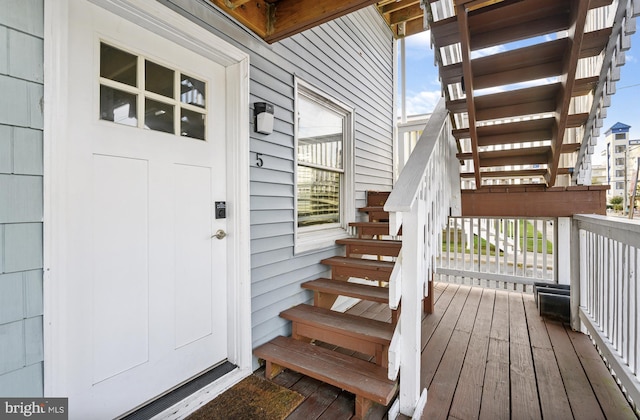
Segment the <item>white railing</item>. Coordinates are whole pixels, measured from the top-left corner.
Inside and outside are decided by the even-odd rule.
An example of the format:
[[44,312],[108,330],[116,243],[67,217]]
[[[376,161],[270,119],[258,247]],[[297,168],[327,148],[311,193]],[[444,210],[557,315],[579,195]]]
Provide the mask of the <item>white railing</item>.
[[640,301],[640,287],[638,283],[640,267],[640,222],[611,217],[578,215],[573,217],[573,225],[571,242],[572,262],[572,321],[574,329],[581,329],[588,333],[600,351],[606,363],[627,395],[636,405],[640,404],[640,383],[639,379],[640,361],[640,313],[637,308]]
[[557,222],[556,218],[544,218],[526,219],[504,218],[451,217],[447,226],[443,232],[442,247],[438,258],[436,271],[441,281],[470,284],[488,287],[527,291],[527,285],[531,285],[535,282],[557,282],[556,271],[556,252]]
[[397,140],[398,144],[397,153],[397,171],[395,179],[398,178],[417,143],[429,119],[429,115],[415,117],[405,122],[399,122],[397,125]]
[[456,158],[456,145],[453,137],[444,99],[440,99],[385,205],[390,217],[390,235],[397,235],[402,227],[402,251],[397,261],[390,280],[390,307],[396,310],[401,300],[402,308],[389,353],[389,379],[395,379],[400,373],[399,412],[409,416],[418,416],[426,403],[426,390],[420,390],[420,380],[422,299],[427,296],[438,250],[440,236],[450,214],[460,214],[459,163]]

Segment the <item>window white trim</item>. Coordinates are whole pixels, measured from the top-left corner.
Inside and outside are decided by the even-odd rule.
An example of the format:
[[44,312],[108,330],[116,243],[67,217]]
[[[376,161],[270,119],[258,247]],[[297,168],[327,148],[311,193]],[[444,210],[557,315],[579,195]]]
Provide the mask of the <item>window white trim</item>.
[[[352,231],[348,223],[355,221],[355,111],[353,107],[345,104],[310,84],[296,77],[294,89],[295,100],[294,111],[294,133],[294,162],[295,166],[294,183],[295,204],[294,215],[295,240],[294,251],[297,254],[329,247],[335,245],[335,240],[349,236]],[[298,161],[297,157],[298,137],[298,98],[301,90],[323,100],[331,107],[338,109],[345,114],[345,123],[343,149],[343,168],[344,172],[342,178],[340,212],[340,224],[313,226],[302,229],[298,228],[298,212],[297,175]]]

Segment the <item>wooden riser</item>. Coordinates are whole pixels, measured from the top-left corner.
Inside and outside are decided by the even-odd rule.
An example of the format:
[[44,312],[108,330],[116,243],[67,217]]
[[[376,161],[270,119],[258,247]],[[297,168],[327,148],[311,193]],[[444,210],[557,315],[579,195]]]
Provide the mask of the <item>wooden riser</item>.
[[384,206],[385,203],[390,193],[390,192],[367,191],[367,206],[371,207],[376,206]]
[[388,363],[388,350],[394,329],[393,324],[343,313],[309,305],[301,304],[280,313],[280,317],[292,321],[292,337],[296,339],[318,340],[365,354],[374,357],[376,364],[385,367]]
[[397,257],[400,251],[402,245],[402,241],[390,240],[379,240],[363,239],[349,238],[335,241],[337,244],[346,246],[346,256],[357,255],[373,255]]
[[381,303],[388,303],[388,299],[389,293],[388,288],[341,281],[323,278],[303,283],[301,287],[311,290],[317,295],[327,294],[333,296],[338,295],[351,297],[359,299]]
[[358,230],[358,234],[360,237],[367,236],[365,237],[376,236],[389,236],[389,222],[351,222],[349,226],[354,227]]
[[352,277],[364,278],[368,280],[387,281],[389,280],[394,264],[393,262],[341,257],[334,257],[322,260],[320,263],[331,266],[332,272],[332,279],[337,280],[347,280]]
[[361,212],[367,213],[368,215],[369,222],[389,222],[389,213],[383,210],[383,206],[373,206],[371,207],[366,207],[358,209]]
[[366,418],[367,413],[374,402],[387,406],[397,393],[398,387],[396,382],[388,380],[386,369],[372,364],[368,362],[317,346],[289,338],[277,337],[271,341],[255,349],[254,354],[267,362],[265,374],[270,379],[279,373],[283,368],[287,368],[355,394],[356,398],[354,419],[361,419]]

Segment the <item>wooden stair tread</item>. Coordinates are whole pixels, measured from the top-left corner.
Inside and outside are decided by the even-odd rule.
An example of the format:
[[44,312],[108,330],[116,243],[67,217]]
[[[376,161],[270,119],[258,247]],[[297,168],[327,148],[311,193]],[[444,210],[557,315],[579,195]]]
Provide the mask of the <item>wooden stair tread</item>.
[[388,222],[350,222],[349,225],[355,227],[371,227],[369,226],[383,227],[383,226],[388,228],[389,224]]
[[381,367],[365,361],[311,344],[285,337],[279,336],[255,349],[254,354],[258,357],[332,385],[386,406],[391,402],[397,391],[397,382],[387,379],[387,369]]
[[386,271],[391,272],[395,263],[390,261],[382,261],[365,259],[344,257],[337,256],[321,260],[322,264],[334,266],[339,266],[360,267],[368,269],[374,269],[378,271]]
[[343,281],[322,278],[306,282],[301,285],[304,288],[312,290],[317,292],[334,294],[356,298],[381,303],[388,303],[389,292],[387,288],[362,284]]
[[372,246],[389,247],[391,246],[401,248],[402,244],[402,240],[384,240],[372,239],[350,238],[336,239],[336,243],[341,245],[358,244],[367,244]]
[[390,323],[348,314],[305,304],[299,304],[280,313],[280,317],[297,323],[311,325],[336,333],[346,336],[353,337],[373,343],[377,343],[389,346],[394,330],[394,326]]
[[358,211],[363,212],[370,212],[374,211],[379,212],[384,212],[384,206],[368,206],[364,207],[358,208]]

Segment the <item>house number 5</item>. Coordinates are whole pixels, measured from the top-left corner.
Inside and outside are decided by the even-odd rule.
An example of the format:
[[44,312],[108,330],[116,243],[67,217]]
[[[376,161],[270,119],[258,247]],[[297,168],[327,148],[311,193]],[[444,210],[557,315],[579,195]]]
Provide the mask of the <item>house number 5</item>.
[[264,163],[262,158],[262,154],[260,153],[256,153],[256,166],[258,167],[262,167]]

